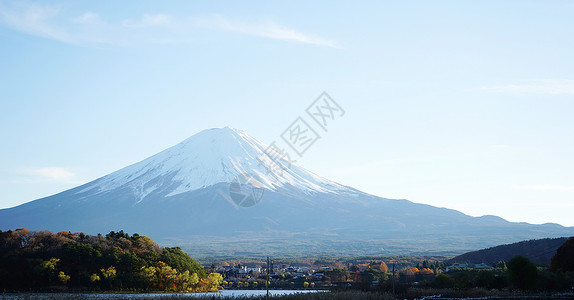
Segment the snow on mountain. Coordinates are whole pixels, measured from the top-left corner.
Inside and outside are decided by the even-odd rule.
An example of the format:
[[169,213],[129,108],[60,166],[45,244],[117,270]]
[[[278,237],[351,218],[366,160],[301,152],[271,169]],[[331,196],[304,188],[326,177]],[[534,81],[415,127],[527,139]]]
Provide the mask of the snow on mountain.
[[[266,162],[274,161],[273,152],[269,150],[268,146],[244,132],[230,127],[204,130],[176,145],[146,159],[110,174],[95,181],[78,192],[78,194],[95,190],[99,193],[108,192],[121,187],[129,186],[141,201],[148,195],[158,189],[167,188],[167,197],[211,186],[220,183],[229,183],[238,180],[248,174],[252,174],[255,181],[249,182],[258,187],[274,191],[283,188],[295,188],[307,194],[318,193],[336,193],[340,192],[355,193],[353,190],[316,175],[287,160],[276,160],[281,169],[268,168]],[[162,177],[170,178],[169,181],[157,181]],[[169,186],[164,186],[166,182]]]
[[[27,228],[31,230],[80,231],[92,234],[105,233],[114,230],[143,233],[158,241],[178,245],[184,240],[188,244],[185,249],[199,255],[221,251],[232,255],[237,252],[269,254],[272,250],[281,255],[291,252],[306,255],[312,250],[316,253],[330,253],[336,255],[381,254],[382,249],[393,255],[410,251],[414,252],[431,249],[435,251],[458,251],[481,248],[535,238],[569,236],[574,235],[574,229],[555,225],[537,225],[510,222],[494,217],[475,218],[454,210],[400,200],[388,199],[373,196],[323,178],[285,160],[280,160],[280,169],[269,169],[269,163],[277,156],[265,144],[236,129],[226,127],[203,131],[174,146],[144,160],[78,187],[8,209],[0,209],[0,230]],[[243,175],[253,175],[255,182],[247,181],[259,189],[243,190],[241,179],[251,178]]]

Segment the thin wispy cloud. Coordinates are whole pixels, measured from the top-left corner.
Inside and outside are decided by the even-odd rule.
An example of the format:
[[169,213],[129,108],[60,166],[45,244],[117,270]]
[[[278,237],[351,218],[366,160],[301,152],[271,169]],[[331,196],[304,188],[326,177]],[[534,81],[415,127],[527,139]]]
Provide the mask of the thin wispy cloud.
[[55,6],[24,2],[5,2],[0,0],[0,23],[27,34],[71,44],[83,46],[128,46],[145,43],[150,44],[173,44],[186,43],[191,41],[199,36],[199,31],[209,28],[290,42],[330,47],[339,47],[333,41],[304,33],[276,23],[271,21],[252,23],[233,21],[217,16],[208,18],[194,17],[177,17],[164,13],[144,14],[135,18],[127,18],[114,22],[107,21],[103,16],[93,12],[72,13]]
[[45,183],[54,184],[76,184],[84,182],[79,178],[78,174],[69,168],[50,166],[52,167],[23,168],[12,170],[4,170],[2,177],[9,173],[9,179],[7,180],[0,177],[0,184],[41,184]]
[[513,188],[518,189],[528,190],[549,191],[567,191],[574,192],[574,186],[551,185],[549,185],[541,184],[539,185],[521,185],[513,186]]
[[327,39],[307,34],[287,27],[276,23],[272,21],[268,21],[253,23],[231,20],[218,15],[217,15],[210,19],[204,19],[197,22],[198,25],[205,27],[222,30],[242,34],[263,37],[292,42],[316,45],[337,48],[341,48],[334,41]]
[[574,80],[567,80],[563,79],[561,80],[542,80],[530,83],[520,84],[495,85],[491,86],[486,86],[481,89],[491,92],[505,93],[528,94],[574,94]]
[[71,44],[85,46],[100,46],[104,45],[125,46],[141,43],[185,42],[190,38],[183,38],[190,32],[185,32],[186,24],[178,24],[181,28],[175,28],[173,17],[163,14],[145,14],[135,19],[124,19],[115,23],[108,22],[97,13],[86,12],[75,15],[63,11],[57,7],[25,2],[13,2],[9,5],[5,2],[0,2],[0,22],[14,29],[28,34]]
[[0,2],[0,22],[1,22],[12,28],[25,33],[68,43],[72,41],[69,35],[53,24],[51,23],[59,14],[59,9],[53,7],[38,5],[33,5],[23,2],[12,2],[12,6],[2,2]]
[[73,180],[77,175],[68,168],[58,167],[45,167],[43,168],[31,169],[25,172],[31,175],[38,177],[38,179],[45,180],[63,182],[68,182]]

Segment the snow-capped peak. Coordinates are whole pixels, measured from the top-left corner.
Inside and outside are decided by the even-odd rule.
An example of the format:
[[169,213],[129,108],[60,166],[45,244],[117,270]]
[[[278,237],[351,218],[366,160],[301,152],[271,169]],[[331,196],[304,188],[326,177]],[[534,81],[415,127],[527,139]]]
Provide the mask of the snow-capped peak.
[[105,192],[119,188],[128,187],[138,195],[140,202],[147,195],[155,190],[160,189],[166,190],[166,196],[171,196],[221,183],[229,183],[246,174],[250,174],[254,176],[263,189],[276,190],[282,187],[296,188],[306,193],[320,192],[325,193],[330,193],[348,189],[348,188],[314,174],[292,163],[283,163],[280,170],[272,170],[262,162],[271,161],[268,146],[243,131],[229,127],[204,130],[178,144],[144,160],[110,174],[95,181],[81,192],[97,188],[99,192]]

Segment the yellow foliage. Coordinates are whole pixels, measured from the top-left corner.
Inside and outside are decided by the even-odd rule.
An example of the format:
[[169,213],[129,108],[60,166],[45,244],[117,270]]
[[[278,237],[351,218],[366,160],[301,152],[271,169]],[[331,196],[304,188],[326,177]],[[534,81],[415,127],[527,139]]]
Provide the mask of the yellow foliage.
[[110,278],[114,278],[116,275],[116,271],[115,267],[111,266],[106,269],[101,269],[102,276],[107,279]]
[[45,269],[51,270],[51,271],[55,270],[57,263],[61,260],[58,258],[49,258],[51,259],[47,261],[43,261],[41,264],[41,267]]
[[415,267],[410,267],[405,269],[404,269],[400,272],[403,274],[408,275],[406,276],[411,276],[416,275],[419,271],[419,269]]
[[70,280],[70,276],[65,274],[63,271],[60,271],[58,277],[59,280],[64,284],[65,284]]
[[221,284],[223,280],[223,276],[219,273],[210,273],[207,277],[207,287],[209,292],[214,292],[218,291]]
[[100,279],[100,277],[96,274],[92,274],[90,277],[90,281],[93,282],[99,281]]
[[154,281],[154,278],[156,274],[156,268],[152,266],[148,267],[142,266],[140,269],[140,273],[142,277],[143,277],[150,282]]
[[223,281],[223,276],[218,273],[212,273],[206,278],[199,278],[198,274],[189,272],[189,271],[180,272],[165,263],[166,262],[159,261],[156,266],[142,267],[140,269],[139,276],[145,278],[149,285],[158,290],[178,292],[199,292],[218,291],[220,285]]

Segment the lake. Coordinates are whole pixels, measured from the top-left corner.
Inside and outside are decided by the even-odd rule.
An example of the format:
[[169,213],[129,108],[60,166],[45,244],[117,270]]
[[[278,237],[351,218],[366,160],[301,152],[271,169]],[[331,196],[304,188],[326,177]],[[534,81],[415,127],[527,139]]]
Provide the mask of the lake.
[[[81,293],[77,294],[71,293],[40,293],[36,294],[30,293],[4,294],[0,294],[0,299],[13,300],[44,299],[46,300],[55,299],[137,299],[161,299],[184,298],[200,298],[217,296],[224,297],[243,297],[262,296],[266,295],[266,290],[224,290],[218,293],[137,293],[133,294],[127,293]],[[270,295],[283,295],[301,293],[323,292],[319,290],[270,290]]]

